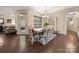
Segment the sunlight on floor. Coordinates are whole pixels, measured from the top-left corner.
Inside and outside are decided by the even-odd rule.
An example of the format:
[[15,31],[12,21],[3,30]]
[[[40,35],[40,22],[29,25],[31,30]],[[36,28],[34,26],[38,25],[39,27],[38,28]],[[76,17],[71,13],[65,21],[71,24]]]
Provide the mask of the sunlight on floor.
[[0,47],[3,46],[3,37],[1,35],[0,40]]
[[72,43],[68,43],[66,46],[66,52],[71,52],[72,53],[76,51],[76,46]]
[[20,36],[20,52],[23,52],[26,46],[26,41],[25,37],[27,36]]

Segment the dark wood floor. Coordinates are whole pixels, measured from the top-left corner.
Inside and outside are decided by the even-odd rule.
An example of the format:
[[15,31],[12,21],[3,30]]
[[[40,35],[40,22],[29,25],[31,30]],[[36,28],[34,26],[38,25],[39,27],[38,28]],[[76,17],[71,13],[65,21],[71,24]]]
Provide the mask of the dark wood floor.
[[11,52],[15,53],[19,53],[23,52],[28,53],[59,53],[72,52],[72,53],[75,52],[79,52],[79,51],[78,37],[77,34],[74,32],[68,32],[68,34],[66,35],[58,34],[55,38],[50,41],[52,42],[47,43],[49,44],[43,45],[42,44],[35,42],[32,46],[31,44],[27,37],[26,36],[26,40],[23,36],[18,36],[15,34],[6,35],[2,33],[0,35],[0,52],[5,53],[3,52],[8,53],[13,53]]

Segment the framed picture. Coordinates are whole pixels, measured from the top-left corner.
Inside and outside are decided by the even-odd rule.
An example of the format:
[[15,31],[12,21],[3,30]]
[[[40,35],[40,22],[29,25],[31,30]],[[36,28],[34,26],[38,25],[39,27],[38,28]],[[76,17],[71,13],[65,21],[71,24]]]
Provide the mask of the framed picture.
[[0,18],[0,24],[3,24],[4,22],[4,18]]
[[12,19],[7,19],[7,23],[12,23]]

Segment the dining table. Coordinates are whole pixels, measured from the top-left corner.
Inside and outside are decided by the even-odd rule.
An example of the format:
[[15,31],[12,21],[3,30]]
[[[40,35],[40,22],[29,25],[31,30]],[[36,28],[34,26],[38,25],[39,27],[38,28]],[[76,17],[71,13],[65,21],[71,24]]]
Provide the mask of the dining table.
[[34,31],[34,35],[33,35],[36,39],[35,38],[36,41],[40,41],[41,36],[42,38],[44,28],[34,28],[33,31]]

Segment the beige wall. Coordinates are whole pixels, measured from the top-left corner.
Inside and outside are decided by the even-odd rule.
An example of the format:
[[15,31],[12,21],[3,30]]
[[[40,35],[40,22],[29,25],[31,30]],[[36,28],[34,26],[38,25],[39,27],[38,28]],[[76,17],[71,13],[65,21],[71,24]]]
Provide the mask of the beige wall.
[[[13,25],[16,26],[15,23],[15,17],[11,16],[5,16],[5,24],[3,25],[8,26],[9,26]],[[12,23],[7,23],[7,19],[12,19]]]
[[[49,14],[53,16],[51,17],[57,17],[57,21],[56,25],[57,27],[56,28],[58,29],[56,29],[59,33],[63,34],[67,34],[67,14],[72,11],[78,11],[79,13],[79,7],[75,7],[77,6],[73,7],[72,7],[68,9],[63,10],[53,13]],[[37,13],[32,11],[29,11],[29,17],[28,15],[29,19],[29,23],[28,21],[29,26],[33,28],[33,15],[35,15],[35,14],[39,16],[41,16]],[[75,26],[79,26],[78,22],[79,24],[79,16],[77,19],[77,25]],[[79,31],[78,28],[77,31]]]
[[59,33],[66,34],[66,12],[65,11],[62,11],[58,12],[54,14],[51,15],[57,17],[57,21],[56,26],[57,26],[57,30]]
[[[7,26],[14,25],[15,25],[14,21],[15,23],[15,17],[10,16],[6,15],[8,16],[0,15],[0,18],[3,18],[4,20],[4,24],[0,24],[1,25],[5,26],[9,25]],[[12,19],[12,23],[7,23],[7,19]]]
[[[55,17],[57,17],[57,30],[59,33],[66,34],[67,32],[67,21],[66,17],[69,12],[74,11],[78,11],[79,13],[79,7],[71,7],[71,8],[63,10],[53,13],[49,14]],[[40,14],[34,11],[30,10],[28,10],[28,27],[29,25],[32,29],[33,27],[33,18],[34,20],[33,16],[35,15],[40,16]],[[77,29],[79,25],[79,16],[76,21],[77,21]],[[3,11],[0,11],[0,14],[3,14],[1,12]],[[8,17],[4,17],[6,21],[6,19]],[[79,32],[79,29],[76,30]],[[5,14],[5,16],[6,16],[6,15]],[[2,17],[2,16],[1,15],[1,17]]]
[[[59,33],[62,33],[62,34],[67,34],[67,20],[66,17],[68,13],[72,11],[78,11],[79,12],[79,7],[71,7],[71,8],[65,10],[62,10],[54,13],[51,13],[51,15],[57,17],[57,30]],[[79,20],[79,18],[77,20]],[[79,23],[79,22],[78,23]],[[79,25],[79,24],[78,25]]]

